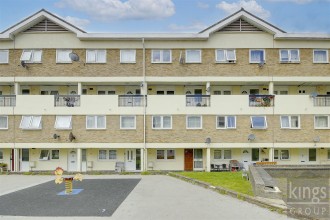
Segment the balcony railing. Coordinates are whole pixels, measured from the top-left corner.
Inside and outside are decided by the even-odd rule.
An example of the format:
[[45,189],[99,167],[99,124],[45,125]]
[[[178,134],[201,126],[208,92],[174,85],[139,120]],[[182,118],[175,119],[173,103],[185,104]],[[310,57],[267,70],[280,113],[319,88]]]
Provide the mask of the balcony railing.
[[274,95],[249,95],[249,106],[252,107],[270,107],[274,106]]
[[80,95],[55,95],[54,98],[54,106],[57,107],[79,107],[80,105]]
[[210,105],[210,95],[186,95],[186,106],[203,107],[209,107]]
[[0,95],[0,107],[12,107],[16,106],[16,95]]
[[147,96],[145,96],[145,100],[143,95],[119,95],[118,98],[118,106],[121,107],[140,107],[144,105],[144,99],[147,104]]
[[318,96],[314,97],[313,104],[314,102],[314,106],[330,106],[330,95],[316,95]]

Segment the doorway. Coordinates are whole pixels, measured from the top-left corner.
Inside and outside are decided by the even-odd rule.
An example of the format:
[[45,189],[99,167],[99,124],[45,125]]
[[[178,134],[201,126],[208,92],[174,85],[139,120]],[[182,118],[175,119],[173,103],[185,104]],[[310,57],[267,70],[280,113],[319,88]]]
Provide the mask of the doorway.
[[20,165],[21,163],[20,171],[24,172],[28,172],[30,170],[29,163],[29,149],[21,149],[21,161]]
[[77,154],[76,150],[69,150],[68,159],[68,170],[69,172],[73,172],[77,171]]
[[125,170],[128,171],[135,171],[136,169],[136,153],[135,149],[126,149],[125,156]]
[[193,149],[185,149],[184,154],[184,170],[187,171],[193,171]]
[[87,170],[87,149],[82,149],[82,161],[81,159],[82,163],[82,164],[81,168],[82,166],[82,172],[86,172]]
[[251,164],[251,149],[243,149],[242,152],[242,157],[243,165],[246,170],[248,170],[248,166]]

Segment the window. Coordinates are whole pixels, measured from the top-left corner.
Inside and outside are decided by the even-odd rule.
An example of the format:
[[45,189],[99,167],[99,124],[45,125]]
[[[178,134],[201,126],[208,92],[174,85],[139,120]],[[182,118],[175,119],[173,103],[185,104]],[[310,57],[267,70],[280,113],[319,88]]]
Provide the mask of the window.
[[174,160],[175,158],[175,150],[171,149],[167,150],[157,150],[157,160]]
[[56,50],[56,62],[59,63],[72,63],[72,59],[71,61],[69,54],[72,53],[72,50]]
[[56,160],[54,159],[59,159],[59,150],[51,150],[51,159],[54,160],[52,159]]
[[136,50],[120,50],[120,63],[136,63]]
[[260,151],[259,153],[259,148],[253,148],[252,151],[252,161],[259,161],[259,155]]
[[279,155],[278,152],[279,154],[278,150],[274,150],[274,160],[278,160],[279,159]]
[[117,158],[117,151],[115,150],[109,150],[109,159],[112,160],[116,160]]
[[314,123],[315,128],[318,129],[328,129],[330,128],[329,125],[330,124],[329,121],[329,116],[325,115],[321,115],[323,116],[315,116]]
[[86,50],[86,63],[106,63],[106,50]]
[[292,129],[296,129],[300,128],[300,123],[299,116],[281,116],[281,128]]
[[328,149],[328,160],[330,160],[330,149]]
[[290,151],[288,150],[274,150],[274,160],[289,160],[290,158]]
[[86,116],[86,129],[105,129],[106,127],[106,116]]
[[187,116],[186,128],[189,129],[202,129],[202,116]]
[[236,127],[236,117],[234,116],[217,116],[217,129],[235,129]]
[[326,63],[330,62],[328,60],[328,50],[313,50],[313,62],[316,63]]
[[201,63],[201,50],[186,50],[186,63]]
[[123,129],[136,129],[136,117],[134,116],[120,116],[120,128]]
[[214,150],[214,159],[222,159],[222,155],[221,150]]
[[41,123],[41,116],[22,116],[21,122],[20,124],[20,128],[23,129],[40,129],[42,128]]
[[3,160],[3,150],[0,150],[0,160]]
[[8,129],[8,116],[0,116],[0,130],[3,129]]
[[55,127],[57,129],[72,129],[72,116],[56,116]]
[[155,129],[171,129],[172,127],[172,117],[170,116],[153,116],[152,119],[152,128]]
[[170,63],[172,62],[171,51],[172,50],[152,50],[152,63]]
[[224,150],[224,159],[232,159],[231,152],[231,150]]
[[99,154],[98,159],[101,160],[106,160],[107,158],[107,151],[105,150],[99,150]]
[[300,61],[299,50],[297,49],[284,49],[280,50],[280,62],[285,62],[283,63],[292,62],[298,62]]
[[27,63],[41,63],[42,57],[42,50],[23,50],[20,60],[23,61],[25,61]]
[[40,153],[39,160],[49,160],[50,158],[50,151],[48,150],[41,150]]
[[266,129],[267,127],[267,125],[266,116],[251,116],[251,128],[256,129]]
[[0,50],[0,64],[4,64],[9,62],[9,50]]
[[265,62],[265,50],[261,49],[253,49],[251,50],[250,51],[250,63],[260,63]]
[[316,156],[317,158],[316,153],[316,149],[314,148],[310,149],[309,150],[309,161],[314,161],[315,163],[316,160]]
[[218,49],[215,51],[216,57],[216,62],[223,63],[232,63],[236,62],[236,54],[235,50],[231,49]]

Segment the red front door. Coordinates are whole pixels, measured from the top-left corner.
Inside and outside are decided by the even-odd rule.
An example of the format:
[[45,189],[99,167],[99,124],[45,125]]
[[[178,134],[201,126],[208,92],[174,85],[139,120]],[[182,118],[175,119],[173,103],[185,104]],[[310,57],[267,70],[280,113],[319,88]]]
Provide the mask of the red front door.
[[187,171],[193,171],[193,149],[185,149],[184,158],[184,170]]

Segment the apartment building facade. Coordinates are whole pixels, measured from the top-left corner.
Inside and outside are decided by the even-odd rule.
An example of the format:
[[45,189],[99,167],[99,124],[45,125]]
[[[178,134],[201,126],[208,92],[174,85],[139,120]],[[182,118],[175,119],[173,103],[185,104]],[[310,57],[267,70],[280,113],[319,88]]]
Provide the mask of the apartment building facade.
[[298,34],[288,33],[242,9],[197,34],[133,34],[87,33],[47,11],[42,10],[0,33],[0,163],[8,163],[9,170],[18,172],[52,170],[59,166],[68,171],[114,170],[116,162],[124,162],[126,171],[167,170],[210,171],[211,164],[227,164],[231,160],[238,160],[245,166],[258,161],[275,161],[279,164],[330,164],[330,69],[329,60],[330,34]]

